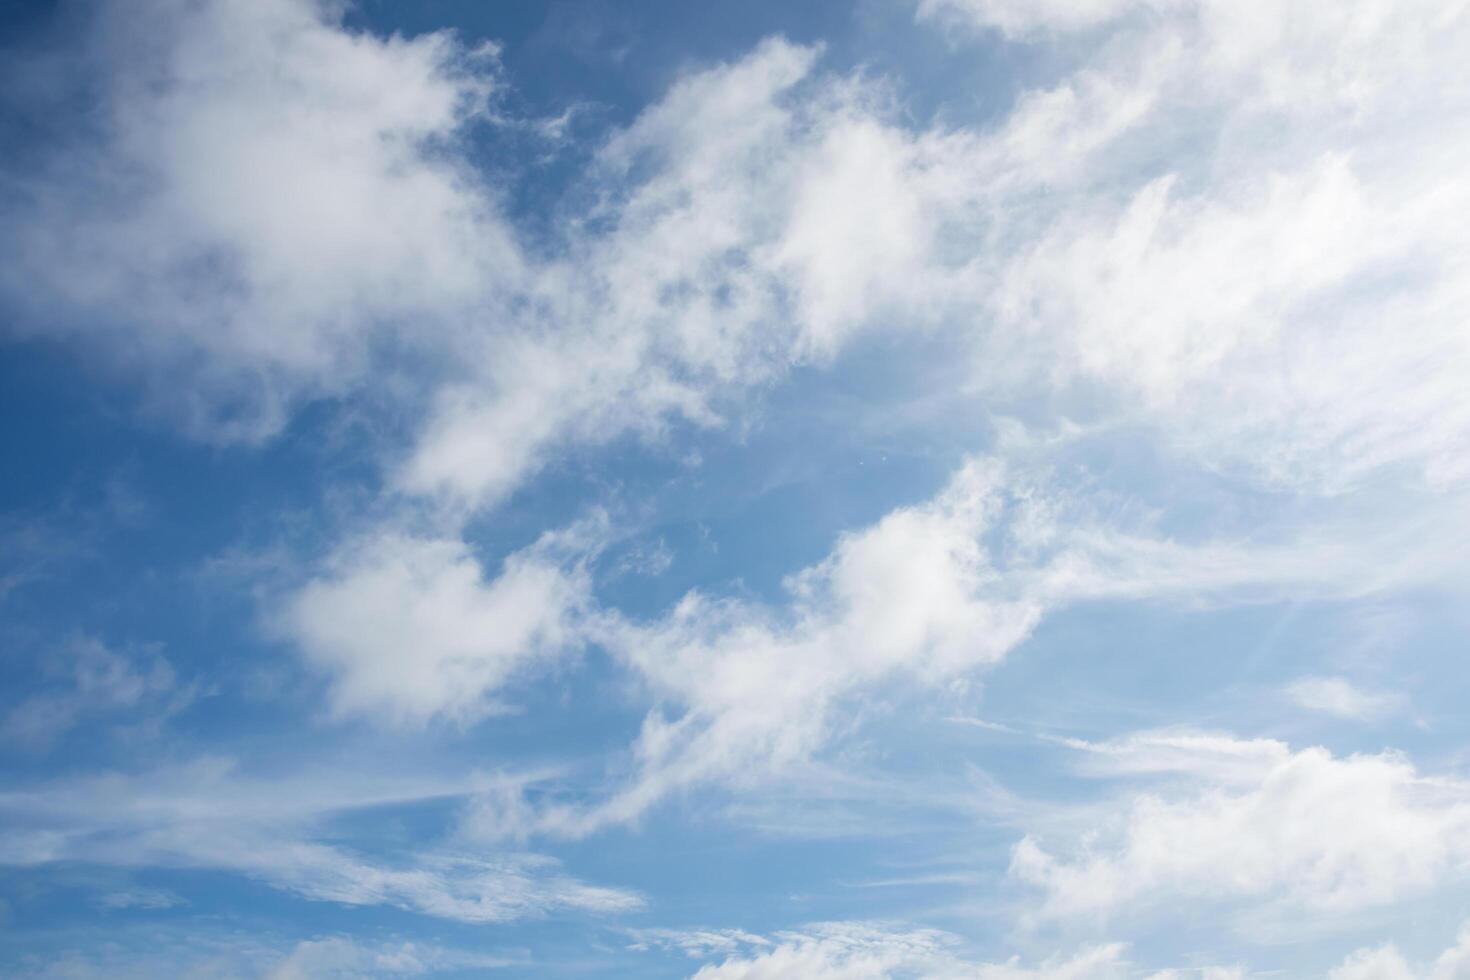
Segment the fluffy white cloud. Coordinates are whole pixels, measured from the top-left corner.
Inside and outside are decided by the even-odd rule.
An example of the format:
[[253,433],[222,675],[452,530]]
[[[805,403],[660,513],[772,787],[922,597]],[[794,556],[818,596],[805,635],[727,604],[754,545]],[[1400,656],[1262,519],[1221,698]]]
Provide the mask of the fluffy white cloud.
[[1328,973],[1329,980],[1413,980],[1415,974],[1396,948],[1391,945],[1372,950],[1366,949],[1355,952],[1342,963]]
[[[449,33],[386,39],[344,28],[339,6],[308,0],[153,2],[151,17],[104,4],[86,44],[31,63],[16,98],[46,90],[66,58],[79,58],[85,83],[103,93],[96,131],[60,134],[66,149],[38,172],[25,174],[8,206],[4,295],[24,311],[18,328],[78,333],[88,346],[164,382],[153,388],[187,427],[214,438],[260,438],[280,428],[296,400],[363,387],[429,412],[394,479],[400,489],[471,507],[500,500],[558,444],[657,430],[675,415],[706,425],[719,420],[710,403],[740,385],[771,378],[795,360],[831,352],[882,303],[923,298],[913,273],[927,261],[941,209],[933,142],[914,141],[871,87],[850,79],[810,79],[818,51],[772,39],[739,61],[689,74],[602,147],[582,184],[597,213],[554,227],[550,254],[528,255],[495,203],[503,190],[471,165],[461,136],[469,123],[510,126],[490,110],[500,82],[492,50],[469,51]],[[414,351],[415,377],[383,352]]]
[[216,437],[263,437],[281,426],[297,399],[361,389],[410,406],[418,434],[390,475],[395,488],[467,509],[495,503],[567,443],[601,442],[625,432],[654,434],[676,417],[706,426],[722,422],[719,403],[801,361],[831,355],[855,332],[876,322],[931,321],[966,256],[953,248],[955,205],[976,191],[951,162],[969,141],[940,131],[913,134],[880,84],[813,73],[819,50],[770,39],[738,61],[688,73],[631,124],[606,138],[576,190],[596,203],[590,213],[555,226],[543,254],[524,251],[495,203],[502,190],[469,163],[461,132],[486,112],[500,82],[491,51],[467,51],[449,34],[383,39],[343,28],[338,7],[309,0],[188,4],[155,0],[165,32],[142,33],[122,10],[105,6],[81,61],[107,99],[101,127],[53,166],[17,185],[5,294],[24,309],[23,329],[80,331],[87,345],[170,382],[156,387],[198,432]]
[[483,114],[495,84],[489,52],[468,52],[447,34],[388,40],[342,29],[339,6],[307,0],[222,1],[203,4],[153,0],[144,8],[102,5],[86,43],[20,69],[20,92],[79,84],[97,103],[95,132],[59,134],[63,149],[9,209],[3,287],[8,298],[33,312],[20,323],[76,331],[133,367],[165,375],[156,391],[187,424],[208,435],[252,439],[276,429],[297,395],[337,390],[364,367],[373,347],[407,321],[415,330],[397,336],[415,345],[436,335],[446,319],[482,302],[488,284],[514,277],[520,260],[486,190],[446,151],[466,122]]
[[499,500],[562,445],[659,430],[672,418],[718,423],[720,399],[799,360],[832,354],[859,328],[942,324],[973,337],[987,393],[1023,404],[1040,389],[1097,384],[1191,451],[1280,482],[1338,489],[1386,466],[1405,465],[1438,485],[1462,480],[1470,423],[1456,384],[1470,358],[1459,323],[1466,279],[1460,130],[1467,24],[1460,5],[1370,2],[1329,10],[1195,0],[928,3],[1021,37],[1106,24],[1090,41],[1067,48],[1077,67],[1051,86],[1026,92],[997,126],[963,129],[905,127],[880,83],[816,74],[817,50],[771,40],[736,62],[690,73],[602,146],[582,184],[593,213],[554,230],[552,254],[529,258],[493,205],[497,190],[470,172],[453,140],[499,85],[493,66],[446,35],[386,40],[344,30],[332,9],[301,0],[171,7],[156,38],[109,18],[87,54],[109,100],[97,158],[24,185],[9,293],[71,306],[68,322],[115,325],[133,357],[189,357],[223,380],[179,388],[225,428],[267,432],[296,394],[342,388],[384,344],[411,343],[438,366],[405,386],[430,412],[394,477],[397,488],[473,508]]
[[1427,891],[1470,862],[1470,786],[1457,779],[1422,775],[1407,759],[1393,753],[1336,757],[1321,747],[1293,751],[1280,741],[1162,731],[1099,744],[1075,743],[1087,753],[1092,772],[1116,776],[1173,776],[1173,787],[1139,793],[1126,801],[1121,814],[1059,856],[1029,836],[1015,848],[1010,872],[1044,890],[1043,916],[1115,915],[1167,899],[1271,902],[1278,909],[1331,912],[1382,906]]
[[1463,980],[1470,975],[1470,925],[1462,929],[1455,945],[1441,953],[1426,969],[1414,969],[1394,944],[1358,950],[1329,972],[1328,980]]
[[[445,35],[385,40],[344,30],[327,9],[299,0],[189,7],[152,41],[110,22],[89,52],[111,101],[96,166],[51,173],[22,207],[15,240],[26,244],[10,292],[78,306],[69,321],[116,325],[136,357],[190,357],[224,380],[180,389],[227,428],[267,432],[297,393],[341,388],[391,336],[429,352],[437,367],[408,386],[431,410],[394,477],[398,488],[471,508],[499,500],[562,444],[658,431],[673,416],[713,425],[721,398],[803,359],[828,355],[867,325],[944,324],[974,338],[987,391],[1024,402],[1027,388],[1100,384],[1195,453],[1281,481],[1340,488],[1383,466],[1407,464],[1438,484],[1461,480],[1470,424],[1456,385],[1470,358],[1458,325],[1467,241],[1456,223],[1460,145],[1450,134],[1466,30],[1463,15],[1440,4],[1365,4],[1323,15],[1211,2],[948,5],[1012,33],[1110,23],[1114,43],[1082,44],[1083,63],[1051,87],[1027,92],[993,129],[905,128],[880,84],[813,73],[818,51],[770,40],[740,61],[689,74],[602,147],[585,179],[595,218],[557,229],[558,253],[529,259],[492,205],[497,192],[459,162],[452,141],[499,84],[492,66]],[[1188,116],[1199,140],[1162,142]]]
[[554,550],[563,537],[552,534],[506,559],[498,574],[490,580],[468,546],[457,538],[417,537],[385,530],[345,547],[329,561],[326,570],[297,590],[281,613],[280,627],[303,650],[309,662],[330,676],[332,710],[339,715],[358,714],[393,723],[421,723],[437,716],[464,723],[494,709],[493,695],[519,672],[557,658],[581,640],[576,618],[587,601],[585,571],[557,560]]
[[514,342],[488,336],[464,377],[439,392],[418,443],[397,475],[401,489],[472,507],[497,501],[558,444],[602,441],[621,432],[655,433],[673,417],[709,427],[724,421],[723,407],[745,386],[778,378],[794,363],[830,357],[855,334],[882,320],[906,325],[937,321],[937,277],[954,277],[960,264],[941,249],[954,203],[966,195],[947,162],[965,142],[941,133],[914,134],[895,123],[896,112],[872,83],[817,74],[818,50],[772,38],[738,61],[687,74],[600,148],[587,179],[599,202],[585,224],[567,229],[565,253],[538,264]]

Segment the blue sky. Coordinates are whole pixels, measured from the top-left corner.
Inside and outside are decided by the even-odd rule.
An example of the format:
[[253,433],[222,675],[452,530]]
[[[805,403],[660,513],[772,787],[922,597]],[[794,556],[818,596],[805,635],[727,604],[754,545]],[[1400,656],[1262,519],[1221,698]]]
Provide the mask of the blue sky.
[[257,978],[443,976],[1048,980],[1470,977],[1470,675],[1464,668],[1470,503],[1470,182],[1470,8],[1437,0],[1245,3],[1216,0],[894,0],[779,4],[98,0],[6,6],[0,62],[0,957],[4,976]]

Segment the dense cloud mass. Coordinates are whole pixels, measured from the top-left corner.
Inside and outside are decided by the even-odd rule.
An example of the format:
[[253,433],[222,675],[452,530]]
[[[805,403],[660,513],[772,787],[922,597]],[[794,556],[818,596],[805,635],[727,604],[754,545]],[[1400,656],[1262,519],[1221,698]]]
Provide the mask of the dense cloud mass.
[[513,973],[720,978],[1452,978],[1470,975],[1470,814],[1463,658],[1470,488],[1470,5],[1459,0],[883,0],[851,5],[380,4],[374,0],[84,0],[14,5],[0,52],[0,434],[12,473],[0,491],[0,866],[0,972],[18,976],[325,977]]

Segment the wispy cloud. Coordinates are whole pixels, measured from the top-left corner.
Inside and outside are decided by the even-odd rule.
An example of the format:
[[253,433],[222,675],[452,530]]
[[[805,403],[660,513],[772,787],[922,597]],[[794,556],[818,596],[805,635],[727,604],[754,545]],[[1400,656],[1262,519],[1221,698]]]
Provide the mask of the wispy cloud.
[[384,905],[463,922],[500,922],[567,909],[603,914],[638,909],[643,899],[633,892],[588,884],[561,873],[555,860],[515,850],[496,854],[443,847],[369,856],[323,840],[332,817],[392,803],[403,804],[463,795],[474,787],[417,780],[343,780],[321,775],[271,780],[242,776],[229,761],[215,759],[135,776],[118,774],[52,782],[0,793],[0,810],[12,830],[0,851],[0,864],[35,867],[61,862],[222,870],[248,876],[308,899],[355,905]]
[[112,725],[115,734],[135,736],[154,732],[172,716],[185,709],[202,693],[199,683],[180,684],[170,663],[158,651],[145,649],[126,653],[113,650],[94,637],[79,636],[66,643],[46,661],[53,682],[10,707],[0,719],[0,736],[11,746],[43,751],[83,723]]
[[1283,692],[1294,703],[1307,710],[1352,720],[1373,720],[1404,710],[1407,704],[1405,697],[1397,692],[1379,692],[1362,690],[1344,677],[1309,676],[1300,678],[1286,685]]

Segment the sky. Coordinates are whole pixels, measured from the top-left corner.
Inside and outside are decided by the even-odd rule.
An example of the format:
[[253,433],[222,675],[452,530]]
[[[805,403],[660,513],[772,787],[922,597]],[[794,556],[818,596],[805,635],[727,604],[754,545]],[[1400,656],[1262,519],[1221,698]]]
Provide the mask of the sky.
[[1465,980],[1470,972],[1470,242],[1470,2],[1450,0],[877,0],[689,4],[672,0],[24,0],[0,6],[0,970],[12,978],[616,977],[709,980],[1245,980]]

